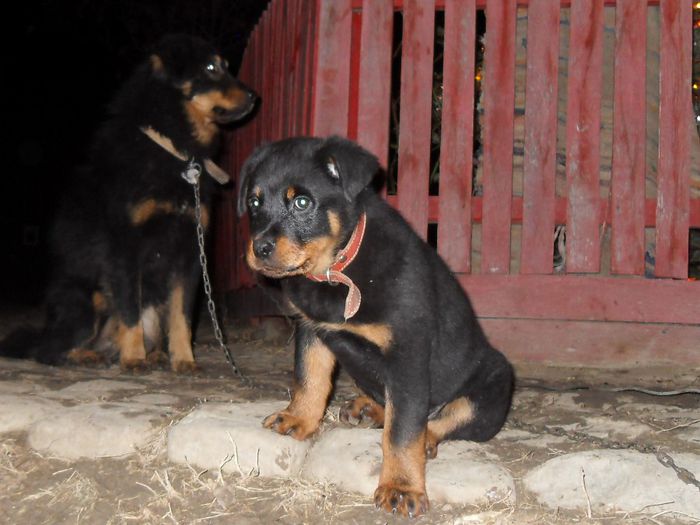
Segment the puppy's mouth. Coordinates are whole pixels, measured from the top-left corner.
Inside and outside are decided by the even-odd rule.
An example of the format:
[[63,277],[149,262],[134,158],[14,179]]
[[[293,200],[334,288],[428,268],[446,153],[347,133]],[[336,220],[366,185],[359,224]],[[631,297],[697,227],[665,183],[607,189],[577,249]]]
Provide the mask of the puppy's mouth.
[[300,265],[283,267],[267,264],[261,264],[254,266],[250,265],[254,270],[268,277],[275,278],[281,278],[306,274],[311,263],[307,260]]
[[219,106],[215,106],[212,110],[213,120],[218,124],[228,124],[240,120],[250,114],[255,106],[254,98],[252,101],[242,107],[226,108]]

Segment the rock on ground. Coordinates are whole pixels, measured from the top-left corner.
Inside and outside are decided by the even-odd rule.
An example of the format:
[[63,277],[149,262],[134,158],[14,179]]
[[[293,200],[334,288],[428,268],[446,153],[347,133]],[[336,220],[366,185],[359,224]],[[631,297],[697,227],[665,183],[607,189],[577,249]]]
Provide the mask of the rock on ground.
[[198,407],[178,423],[172,426],[168,434],[168,456],[172,461],[189,464],[208,469],[221,469],[226,472],[239,472],[244,475],[255,473],[261,476],[291,477],[298,473],[308,450],[311,445],[310,441],[301,442],[287,436],[283,436],[263,427],[262,422],[265,417],[286,407],[287,403],[281,402],[257,402],[255,403],[235,403],[227,404],[217,403],[205,404]]
[[145,446],[156,437],[163,425],[160,421],[169,414],[164,410],[128,402],[126,403],[88,403],[71,407],[64,407],[39,420],[28,428],[28,442],[31,447],[44,454],[65,459],[120,457],[128,455]]
[[[515,502],[515,486],[512,476],[500,466],[479,459],[482,455],[473,443],[456,441],[440,444],[438,458],[428,461],[426,469],[426,487],[430,500],[462,504],[486,504],[498,501]],[[371,497],[377,487],[382,460],[381,441],[382,431],[377,429],[335,428],[322,434],[310,452],[302,474],[309,480],[333,484],[345,490],[356,492]]]
[[[644,454],[630,450],[596,450],[569,454],[551,459],[528,473],[524,479],[525,487],[534,493],[540,502],[554,508],[587,509],[589,498],[593,514],[618,510],[634,512],[644,510],[653,513],[670,510],[692,515],[700,515],[700,499],[697,488],[680,480],[673,469],[664,466],[651,454]],[[693,472],[696,477],[700,476],[700,458],[690,454],[679,454],[674,457],[676,462]],[[665,505],[658,504],[672,502]]]

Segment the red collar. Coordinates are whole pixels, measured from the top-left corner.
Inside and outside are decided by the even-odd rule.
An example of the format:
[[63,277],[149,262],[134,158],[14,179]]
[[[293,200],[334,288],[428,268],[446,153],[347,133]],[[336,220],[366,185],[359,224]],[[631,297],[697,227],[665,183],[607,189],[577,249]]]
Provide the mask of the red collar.
[[307,278],[316,282],[326,282],[331,285],[344,284],[349,288],[345,303],[344,315],[345,321],[355,315],[359,309],[361,301],[361,294],[359,288],[354,284],[352,280],[342,273],[345,268],[350,265],[358,253],[363,240],[366,227],[366,215],[364,212],[360,217],[357,224],[354,229],[348,242],[344,248],[340,250],[336,256],[334,263],[321,274],[313,274],[309,273],[305,274]]

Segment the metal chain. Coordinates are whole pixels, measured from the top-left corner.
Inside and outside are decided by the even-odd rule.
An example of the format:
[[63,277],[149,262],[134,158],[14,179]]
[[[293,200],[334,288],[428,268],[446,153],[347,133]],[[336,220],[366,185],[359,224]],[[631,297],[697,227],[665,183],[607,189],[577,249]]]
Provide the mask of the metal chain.
[[203,168],[192,158],[189,162],[186,171],[181,174],[184,180],[192,185],[195,200],[196,231],[199,250],[199,260],[202,270],[203,283],[204,289],[207,299],[207,306],[211,319],[215,337],[235,375],[243,378],[224,339],[224,335],[219,325],[216,310],[215,304],[212,297],[212,290],[208,270],[208,263],[205,248],[205,235],[201,217],[202,214],[199,187],[199,179]]

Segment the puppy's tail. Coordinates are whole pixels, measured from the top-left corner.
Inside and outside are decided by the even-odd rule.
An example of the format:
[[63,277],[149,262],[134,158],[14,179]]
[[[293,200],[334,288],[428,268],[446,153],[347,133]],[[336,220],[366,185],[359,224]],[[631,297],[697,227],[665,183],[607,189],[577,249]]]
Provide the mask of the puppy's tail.
[[42,337],[39,329],[27,327],[23,327],[12,332],[4,339],[0,343],[0,356],[19,359],[33,359],[39,352],[42,342]]

